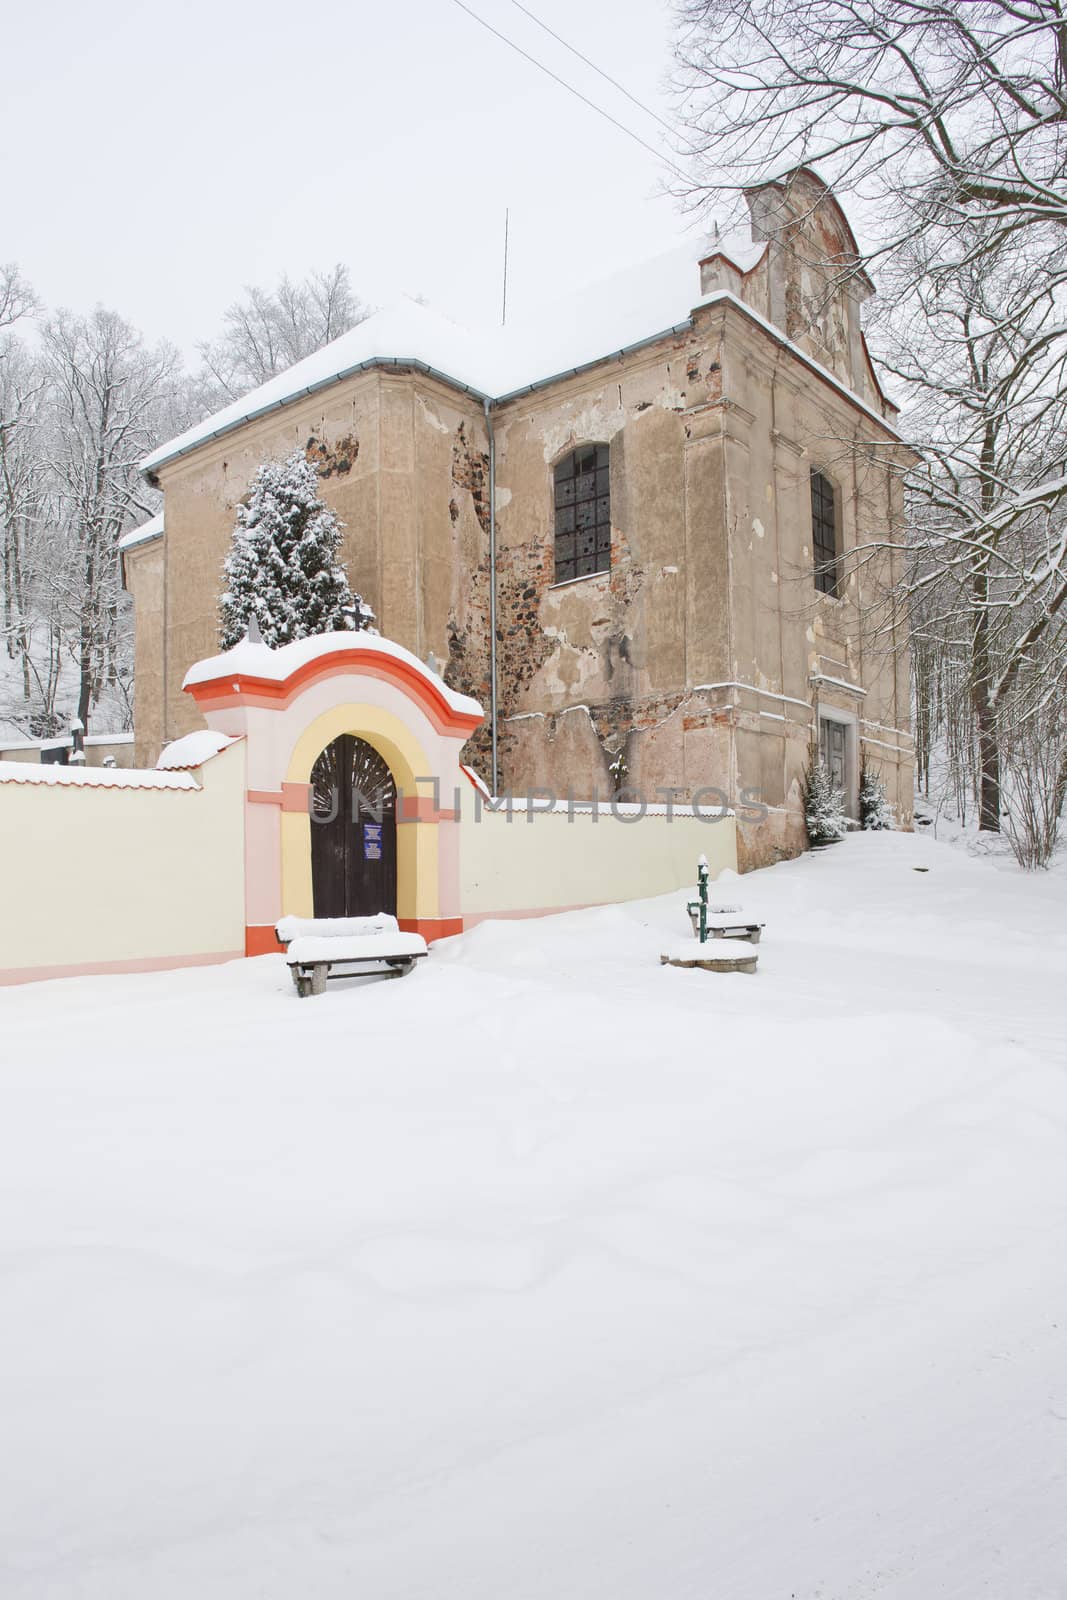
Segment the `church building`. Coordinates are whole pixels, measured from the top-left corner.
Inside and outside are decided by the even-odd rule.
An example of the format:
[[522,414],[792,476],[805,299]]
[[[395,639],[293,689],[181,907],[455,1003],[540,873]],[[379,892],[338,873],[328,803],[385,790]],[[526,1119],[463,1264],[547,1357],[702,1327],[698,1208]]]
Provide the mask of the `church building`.
[[378,312],[320,351],[155,451],[142,468],[164,495],[163,515],[123,541],[124,577],[135,607],[135,733],[138,764],[152,766],[164,745],[202,724],[195,699],[181,690],[189,667],[218,650],[218,599],[237,506],[261,462],[302,449],[319,470],[321,493],[344,521],[343,560],[383,634],[435,666],[450,689],[477,699],[488,713],[463,757],[497,793],[545,789],[582,799],[641,794],[650,803],[720,792],[736,810],[739,862],[758,866],[804,848],[802,782],[814,739],[855,811],[862,764],[877,770],[904,826],[910,824],[912,784],[907,633],[892,604],[904,529],[899,467],[906,457],[861,332],[861,304],[872,292],[843,211],[815,175],[805,169],[749,192],[747,233],[683,247],[494,334],[468,332],[414,303]]

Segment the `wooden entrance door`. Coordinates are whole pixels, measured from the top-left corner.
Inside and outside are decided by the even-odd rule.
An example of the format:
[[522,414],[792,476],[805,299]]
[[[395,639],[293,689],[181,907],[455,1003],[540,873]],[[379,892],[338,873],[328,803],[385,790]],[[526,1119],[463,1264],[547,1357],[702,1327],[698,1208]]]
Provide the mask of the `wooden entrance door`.
[[847,778],[847,764],[846,727],[843,723],[827,718],[820,718],[820,758],[834,786],[848,797]]
[[319,917],[370,916],[382,911],[396,915],[396,788],[388,765],[371,744],[345,733],[328,746],[318,758],[312,772],[311,844],[314,916]]

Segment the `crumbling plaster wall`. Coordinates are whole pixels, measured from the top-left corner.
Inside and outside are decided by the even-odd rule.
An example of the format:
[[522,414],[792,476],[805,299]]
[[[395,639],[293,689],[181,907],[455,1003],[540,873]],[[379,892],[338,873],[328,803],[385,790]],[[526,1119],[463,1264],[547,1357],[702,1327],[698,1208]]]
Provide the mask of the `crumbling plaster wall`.
[[[710,784],[739,804],[756,793],[769,812],[762,822],[746,810],[739,816],[739,852],[748,865],[802,849],[801,789],[812,736],[813,678],[835,678],[867,694],[821,684],[821,697],[893,731],[877,754],[893,769],[899,803],[910,793],[910,777],[894,748],[907,743],[907,677],[883,640],[870,641],[873,567],[849,575],[840,600],[817,594],[813,586],[809,470],[819,465],[837,484],[844,549],[900,523],[882,430],[732,306],[699,312],[692,333],[512,403],[497,419],[501,756],[505,787],[546,787],[585,796],[635,786],[649,798],[668,785],[686,797]],[[552,582],[553,465],[568,449],[595,441],[611,445],[612,571],[559,585]]]
[[[514,787],[534,782],[586,794],[614,792],[620,778],[637,785],[661,776],[649,767],[640,733],[672,716],[681,704],[689,670],[691,594],[686,583],[708,567],[707,559],[685,563],[688,528],[686,436],[688,413],[719,393],[718,335],[705,326],[511,402],[497,412],[499,682],[503,778]],[[556,462],[579,444],[606,442],[611,450],[612,561],[610,571],[556,585],[553,561],[553,472]]]
[[[770,342],[752,335],[741,318],[733,318],[726,360],[729,407],[724,420],[726,535],[730,551],[731,654],[723,678],[757,692],[727,691],[735,705],[735,749],[740,787],[758,788],[764,804],[799,816],[800,793],[810,738],[810,685],[819,607],[811,577],[809,470],[821,461],[820,439],[830,424],[816,392]],[[849,539],[849,499],[842,494],[841,513],[845,542]]]
[[860,267],[851,228],[838,203],[813,174],[801,171],[786,183],[766,185],[748,194],[753,240],[769,240],[769,249],[750,279],[754,305],[798,345],[868,403],[879,406],[881,399],[867,356],[862,334],[861,307],[873,292],[873,285]]
[[[800,798],[814,720],[804,704],[818,703],[855,718],[859,736],[852,776],[854,791],[865,740],[879,739],[879,757],[891,768],[902,819],[910,820],[911,767],[906,635],[883,601],[887,579],[900,563],[896,556],[856,559],[857,549],[900,533],[902,526],[897,448],[877,424],[826,383],[812,376],[788,349],[773,344],[736,311],[730,311],[724,349],[723,437],[726,529],[730,560],[730,682],[756,689],[753,699],[736,690],[735,755],[737,790],[758,787],[765,805],[788,813],[784,825],[771,816],[762,830],[742,826],[739,832],[753,852],[782,850],[790,834],[801,845]],[[843,562],[839,596],[817,593],[812,580],[810,473],[822,469],[835,485]]]

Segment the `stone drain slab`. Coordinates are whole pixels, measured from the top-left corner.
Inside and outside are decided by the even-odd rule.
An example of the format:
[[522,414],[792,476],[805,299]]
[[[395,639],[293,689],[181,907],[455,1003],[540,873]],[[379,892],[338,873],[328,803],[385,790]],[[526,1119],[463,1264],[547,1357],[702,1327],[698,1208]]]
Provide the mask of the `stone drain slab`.
[[725,972],[756,973],[759,953],[752,945],[738,940],[714,939],[702,945],[698,942],[687,941],[660,954],[660,963],[686,968],[699,968],[706,971]]

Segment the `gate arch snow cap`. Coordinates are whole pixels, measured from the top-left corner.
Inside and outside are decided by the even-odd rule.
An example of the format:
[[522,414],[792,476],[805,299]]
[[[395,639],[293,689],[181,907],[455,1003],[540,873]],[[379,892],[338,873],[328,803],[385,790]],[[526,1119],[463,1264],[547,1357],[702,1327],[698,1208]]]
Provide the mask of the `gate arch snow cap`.
[[344,632],[307,637],[277,649],[246,638],[229,650],[194,664],[186,674],[182,685],[204,712],[235,706],[283,706],[316,681],[343,673],[375,677],[396,684],[425,712],[439,733],[469,736],[483,721],[484,712],[478,701],[452,690],[409,650],[376,634]]
[[458,830],[451,794],[465,784],[458,762],[462,746],[484,719],[478,702],[449,688],[410,651],[388,639],[366,633],[343,632],[310,637],[276,649],[246,638],[229,650],[191,666],[183,683],[212,730],[247,739],[245,828],[246,950],[250,955],[278,949],[272,928],[281,914],[311,915],[312,903],[309,803],[311,768],[322,749],[341,732],[356,734],[376,748],[391,767],[399,794],[398,822],[417,825],[401,828],[398,837],[398,910],[402,926],[434,938],[460,931]]

